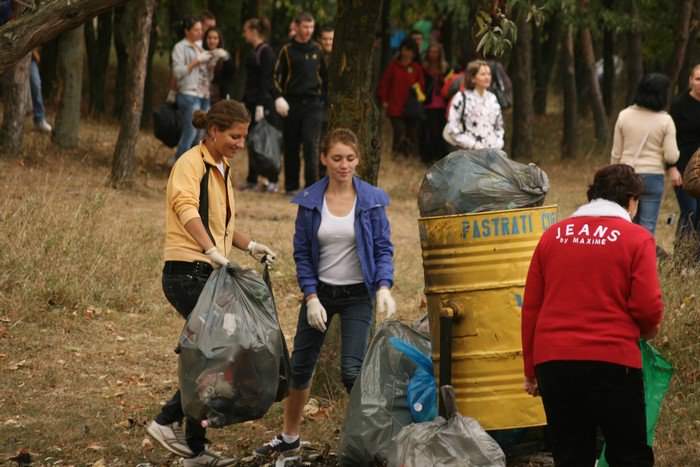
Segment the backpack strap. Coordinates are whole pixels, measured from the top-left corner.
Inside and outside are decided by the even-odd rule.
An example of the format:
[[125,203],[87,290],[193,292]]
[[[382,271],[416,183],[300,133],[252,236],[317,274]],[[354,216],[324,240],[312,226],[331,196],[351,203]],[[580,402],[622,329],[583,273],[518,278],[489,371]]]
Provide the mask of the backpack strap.
[[254,53],[256,62],[258,66],[260,65],[260,61],[263,50],[270,47],[267,43],[262,43]]
[[649,126],[632,160],[627,164],[634,167],[635,164],[649,136],[651,131],[655,125],[657,121],[661,115],[661,113],[657,113],[657,114]]
[[467,129],[465,120],[466,102],[467,99],[466,92],[462,90],[460,91],[463,95],[463,103],[461,111],[460,121],[462,125],[463,130],[466,134]]

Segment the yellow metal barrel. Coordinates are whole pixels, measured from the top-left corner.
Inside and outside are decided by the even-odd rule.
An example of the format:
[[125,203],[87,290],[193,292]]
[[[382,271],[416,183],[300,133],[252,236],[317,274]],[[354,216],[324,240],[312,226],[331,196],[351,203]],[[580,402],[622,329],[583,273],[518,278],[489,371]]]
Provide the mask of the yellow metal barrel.
[[495,430],[546,425],[546,419],[540,398],[534,398],[523,392],[523,371],[521,337],[521,306],[527,272],[532,255],[542,233],[557,220],[558,206],[540,207],[480,213],[420,218],[419,227],[425,278],[425,291],[429,313],[433,359],[436,378],[440,386],[440,316],[452,317],[451,368],[451,383],[454,388],[459,412],[466,416],[476,418],[486,430]]

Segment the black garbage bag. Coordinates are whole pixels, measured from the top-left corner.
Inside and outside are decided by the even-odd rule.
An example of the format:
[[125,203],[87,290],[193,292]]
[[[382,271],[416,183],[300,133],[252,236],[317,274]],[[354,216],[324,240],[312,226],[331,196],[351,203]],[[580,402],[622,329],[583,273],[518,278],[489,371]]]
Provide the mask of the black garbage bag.
[[168,147],[172,148],[177,146],[182,130],[182,120],[177,108],[176,104],[167,102],[158,106],[153,112],[153,124],[154,136]]
[[532,163],[526,165],[510,160],[503,151],[496,149],[481,149],[479,150],[465,150],[453,152],[431,166],[423,179],[418,196],[418,203],[421,216],[425,217],[522,208],[543,205],[549,186],[547,174]]
[[289,372],[289,364],[286,346],[279,324],[266,269],[265,282],[255,270],[234,266],[215,270],[208,280],[194,309],[187,320],[179,341],[179,375],[183,409],[189,420],[206,421],[205,426],[218,427],[261,418],[273,403],[286,395]]
[[340,466],[380,464],[385,461],[392,438],[405,426],[413,423],[413,417],[411,413],[407,396],[410,379],[418,368],[415,363],[392,345],[388,340],[394,337],[401,339],[416,347],[424,354],[430,354],[430,341],[416,330],[399,322],[381,323],[369,347],[360,373],[353,387],[341,431],[341,441],[339,455]]
[[281,172],[282,166],[281,153],[282,155],[283,133],[265,119],[258,122],[248,136],[248,153],[258,174],[268,177],[275,176]]

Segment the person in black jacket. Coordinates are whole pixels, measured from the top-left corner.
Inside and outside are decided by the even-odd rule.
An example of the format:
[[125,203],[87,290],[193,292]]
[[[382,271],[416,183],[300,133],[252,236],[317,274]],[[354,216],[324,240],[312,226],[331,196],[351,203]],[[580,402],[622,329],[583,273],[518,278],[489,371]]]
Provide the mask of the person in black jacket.
[[213,52],[213,57],[210,65],[212,69],[212,78],[210,86],[210,99],[212,105],[220,101],[228,98],[228,86],[234,75],[234,64],[230,54],[225,50],[224,39],[221,30],[216,27],[211,27],[205,31],[203,38],[203,50]]
[[321,49],[317,43],[311,40],[314,30],[314,18],[309,12],[303,12],[296,16],[297,34],[279,50],[274,72],[275,82],[275,108],[284,120],[284,137],[285,155],[284,159],[285,191],[291,196],[299,190],[300,184],[299,174],[300,166],[299,151],[302,144],[304,151],[304,172],[305,186],[311,186],[318,178],[317,162],[318,156],[318,141],[323,109],[323,104],[321,99],[323,84],[327,78],[327,70]]
[[[244,23],[243,36],[246,42],[252,46],[252,52],[245,58],[246,80],[243,101],[253,117],[249,131],[249,135],[257,123],[264,119],[281,130],[281,121],[274,108],[272,95],[273,89],[273,70],[275,59],[273,50],[265,41],[266,34],[270,29],[270,24],[266,18],[251,18]],[[241,186],[241,191],[258,189],[258,180],[259,172],[254,165],[253,159],[248,157],[248,174],[245,185]],[[274,173],[267,174],[269,183],[265,187],[265,191],[269,193],[276,193],[278,189],[278,174]]]

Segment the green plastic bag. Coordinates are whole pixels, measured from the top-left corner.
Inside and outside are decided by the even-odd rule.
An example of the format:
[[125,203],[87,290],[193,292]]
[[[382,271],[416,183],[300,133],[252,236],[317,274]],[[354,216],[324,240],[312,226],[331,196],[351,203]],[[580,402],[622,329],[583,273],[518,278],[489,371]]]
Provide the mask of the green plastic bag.
[[[662,401],[668,389],[674,370],[673,366],[655,349],[645,339],[640,339],[639,342],[642,358],[642,369],[645,388],[646,419],[647,431],[647,442],[649,446],[653,446],[654,431],[660,412]],[[597,467],[610,467],[605,458],[605,445]]]

